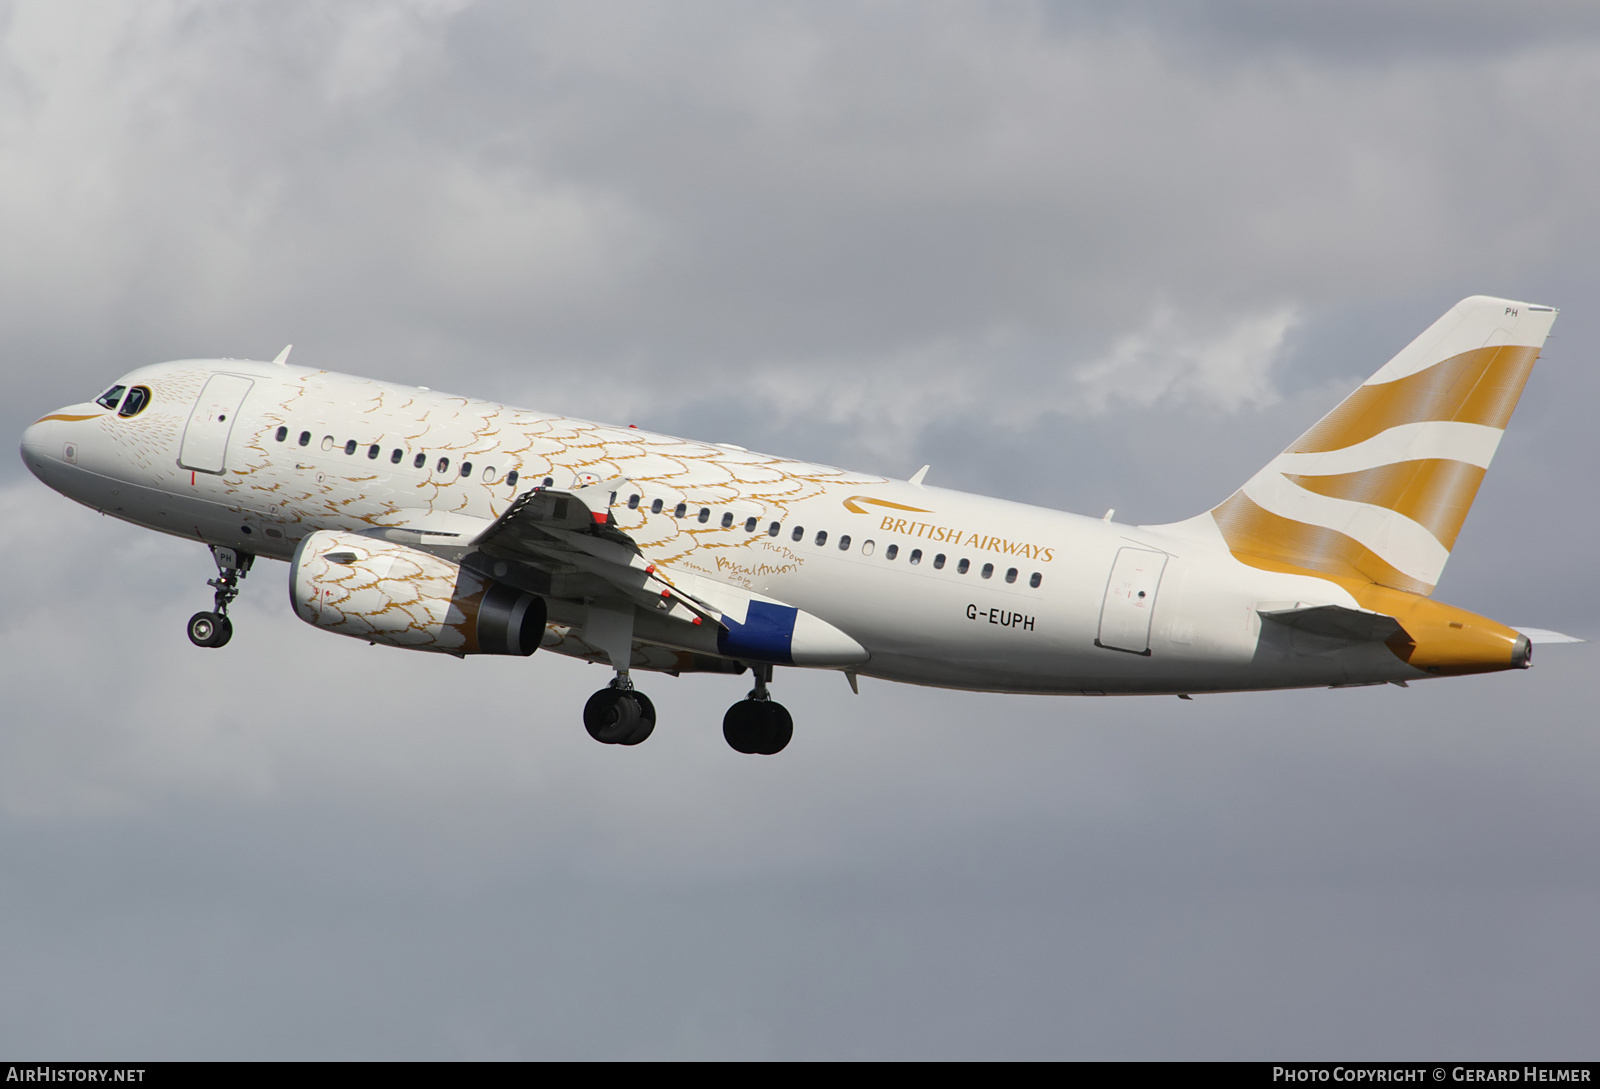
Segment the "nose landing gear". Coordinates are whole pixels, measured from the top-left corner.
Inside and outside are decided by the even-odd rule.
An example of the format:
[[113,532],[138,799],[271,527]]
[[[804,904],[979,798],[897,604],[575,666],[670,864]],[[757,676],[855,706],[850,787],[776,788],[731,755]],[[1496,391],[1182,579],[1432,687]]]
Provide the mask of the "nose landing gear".
[[772,665],[752,665],[756,684],[746,699],[730,707],[724,717],[723,730],[725,739],[735,751],[748,754],[773,755],[781,751],[792,740],[793,720],[786,708],[772,700],[767,687],[772,675]]
[[211,551],[219,571],[218,578],[208,580],[208,585],[214,588],[214,611],[196,613],[188,621],[187,634],[192,643],[199,647],[220,648],[232,638],[232,625],[227,616],[228,605],[239,595],[238,582],[247,575],[255,557],[250,553],[211,545]]

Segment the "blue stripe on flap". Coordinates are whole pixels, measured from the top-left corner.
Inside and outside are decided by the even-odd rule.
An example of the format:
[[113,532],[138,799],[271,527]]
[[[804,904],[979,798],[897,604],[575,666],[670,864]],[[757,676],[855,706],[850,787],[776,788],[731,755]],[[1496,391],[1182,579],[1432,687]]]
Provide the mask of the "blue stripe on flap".
[[745,623],[741,624],[724,615],[723,622],[728,628],[718,632],[718,651],[727,656],[778,664],[792,664],[792,639],[798,611],[792,607],[752,600],[748,605]]

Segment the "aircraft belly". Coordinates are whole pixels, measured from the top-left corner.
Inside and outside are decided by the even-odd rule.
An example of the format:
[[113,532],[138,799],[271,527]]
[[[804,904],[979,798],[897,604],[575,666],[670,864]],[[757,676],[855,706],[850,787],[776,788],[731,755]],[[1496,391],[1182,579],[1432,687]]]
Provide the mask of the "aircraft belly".
[[1423,679],[1430,675],[1406,665],[1383,645],[1345,646],[1315,660],[1305,658],[1240,664],[1199,660],[1171,661],[1152,666],[1142,674],[1127,670],[1105,670],[1100,661],[1081,654],[1056,659],[1049,673],[930,659],[922,656],[875,653],[870,664],[859,670],[861,674],[899,682],[963,690],[1019,693],[1109,695],[1222,693],[1312,687],[1337,687]]
[[103,513],[140,526],[177,536],[235,547],[285,560],[292,554],[295,542],[286,536],[273,539],[266,536],[262,522],[254,516],[198,496],[185,495],[179,490],[150,487],[79,470],[73,474],[71,491],[62,490],[81,503]]

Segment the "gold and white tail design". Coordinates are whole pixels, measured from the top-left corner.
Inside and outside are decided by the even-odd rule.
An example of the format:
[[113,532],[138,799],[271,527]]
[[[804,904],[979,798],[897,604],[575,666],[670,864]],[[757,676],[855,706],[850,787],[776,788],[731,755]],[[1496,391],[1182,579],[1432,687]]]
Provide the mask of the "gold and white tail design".
[[1457,304],[1306,433],[1210,513],[1232,553],[1243,562],[1266,569],[1307,571],[1427,595],[1432,592],[1556,315],[1554,308],[1476,295]]

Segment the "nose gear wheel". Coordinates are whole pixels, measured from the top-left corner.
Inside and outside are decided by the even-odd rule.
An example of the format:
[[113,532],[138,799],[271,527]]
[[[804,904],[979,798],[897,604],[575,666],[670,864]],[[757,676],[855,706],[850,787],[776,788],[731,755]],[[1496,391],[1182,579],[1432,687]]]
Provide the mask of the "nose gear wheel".
[[228,607],[239,594],[238,581],[247,575],[255,557],[250,553],[211,545],[212,556],[218,567],[218,577],[207,581],[214,590],[214,611],[196,613],[189,619],[187,633],[191,642],[198,647],[219,648],[227,644],[234,630],[227,614]]
[[223,646],[231,639],[232,631],[231,621],[224,615],[210,612],[198,612],[189,619],[187,633],[191,642],[200,647],[215,648]]

